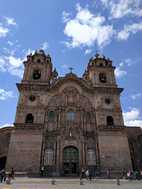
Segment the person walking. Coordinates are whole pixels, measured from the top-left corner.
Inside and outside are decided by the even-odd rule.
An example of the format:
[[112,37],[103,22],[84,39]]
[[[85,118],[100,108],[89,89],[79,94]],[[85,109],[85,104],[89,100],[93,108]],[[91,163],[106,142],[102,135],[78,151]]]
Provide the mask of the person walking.
[[3,182],[7,181],[6,180],[6,174],[5,169],[3,169],[2,174],[3,178]]
[[89,178],[91,184],[92,179],[92,175],[90,170],[89,173]]
[[85,173],[87,181],[89,178],[89,170],[87,169]]
[[4,182],[5,182],[6,178],[5,170],[3,168],[0,173],[0,177],[1,183]]
[[11,178],[12,180],[11,176],[11,172],[10,175],[9,173],[6,179],[6,184],[11,184]]
[[83,179],[85,175],[85,171],[83,167],[81,170],[81,177],[79,178]]

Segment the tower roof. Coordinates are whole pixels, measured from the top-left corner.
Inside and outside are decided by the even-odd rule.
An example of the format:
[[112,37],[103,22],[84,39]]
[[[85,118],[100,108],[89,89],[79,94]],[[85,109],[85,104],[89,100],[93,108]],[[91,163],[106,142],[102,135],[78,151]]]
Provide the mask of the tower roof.
[[33,62],[40,63],[50,63],[52,66],[51,59],[50,55],[45,53],[43,49],[38,49],[40,50],[37,50],[33,53],[29,53],[31,54],[27,55],[27,59],[28,60],[24,61],[24,64]]
[[88,67],[96,66],[97,67],[112,67],[112,61],[108,58],[107,58],[103,55],[98,54],[100,53],[96,53],[95,56],[90,58],[89,60]]

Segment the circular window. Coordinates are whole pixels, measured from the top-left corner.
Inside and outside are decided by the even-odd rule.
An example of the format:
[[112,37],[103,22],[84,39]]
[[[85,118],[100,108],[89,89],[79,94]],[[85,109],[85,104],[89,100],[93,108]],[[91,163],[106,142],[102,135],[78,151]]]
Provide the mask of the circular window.
[[109,105],[111,102],[112,101],[108,98],[106,98],[105,101],[105,103]]
[[41,75],[41,74],[40,70],[34,70],[33,75],[33,79],[36,80],[40,79]]
[[33,95],[32,94],[29,98],[29,100],[33,102],[34,100],[35,102],[36,97]]

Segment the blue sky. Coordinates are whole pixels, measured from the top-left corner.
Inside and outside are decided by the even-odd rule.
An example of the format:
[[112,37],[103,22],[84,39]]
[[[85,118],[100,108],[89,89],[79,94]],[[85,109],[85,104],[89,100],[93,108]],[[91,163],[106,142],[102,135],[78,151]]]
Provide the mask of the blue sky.
[[28,53],[32,52],[37,49],[43,48],[45,52],[51,55],[53,64],[57,69],[59,75],[63,75],[69,71],[68,67],[73,67],[75,73],[81,76],[86,68],[89,58],[93,56],[98,51],[111,59],[116,67],[115,73],[119,87],[123,87],[125,89],[121,96],[121,100],[125,122],[126,125],[142,126],[142,78],[142,56],[141,52],[142,46],[142,0],[136,0],[72,0],[69,1],[65,0],[59,1],[51,0],[29,0],[15,0],[11,1],[7,0],[1,0],[0,11],[0,108],[0,127],[6,126],[14,123],[14,121],[18,97],[18,92],[16,88],[16,83],[21,81],[23,70],[23,66],[22,62]]

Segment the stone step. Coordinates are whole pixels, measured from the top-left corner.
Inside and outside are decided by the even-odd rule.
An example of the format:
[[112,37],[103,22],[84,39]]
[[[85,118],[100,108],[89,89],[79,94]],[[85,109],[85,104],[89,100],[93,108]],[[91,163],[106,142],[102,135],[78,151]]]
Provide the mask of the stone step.
[[[12,182],[21,184],[25,183],[29,184],[31,183],[40,184],[38,183],[43,184],[41,183],[46,184],[44,183],[53,184],[79,184],[83,183],[84,184],[91,183],[95,183],[93,184],[98,183],[98,184],[101,183],[110,184],[117,183],[117,180],[115,179],[92,179],[91,181],[84,179],[81,180],[81,182],[79,178],[74,179],[76,178],[36,178],[20,177],[16,177]],[[123,183],[131,182],[135,183],[135,182],[137,183],[138,182],[142,183],[142,180],[140,181],[135,180],[131,181],[124,179],[120,179],[120,182]]]

